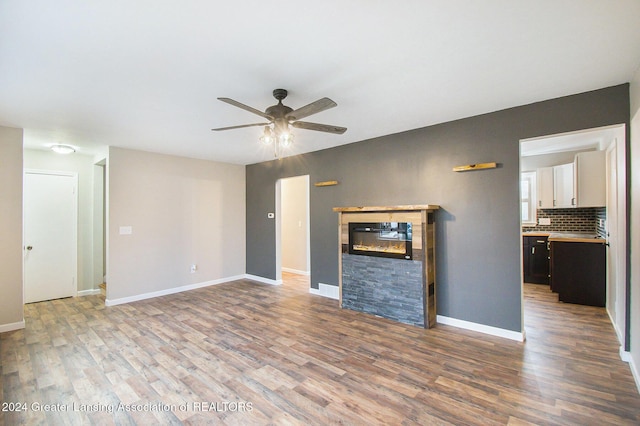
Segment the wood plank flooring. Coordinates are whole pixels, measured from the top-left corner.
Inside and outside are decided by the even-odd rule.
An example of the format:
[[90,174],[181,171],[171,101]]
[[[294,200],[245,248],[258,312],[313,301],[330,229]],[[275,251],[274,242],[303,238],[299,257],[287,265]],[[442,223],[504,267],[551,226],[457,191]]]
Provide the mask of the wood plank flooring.
[[640,399],[628,365],[619,360],[615,335],[604,309],[558,303],[547,286],[525,284],[527,342],[520,343],[442,325],[426,330],[339,308],[336,301],[308,294],[308,279],[287,274],[284,286],[269,286],[245,280],[124,305],[105,308],[103,294],[25,305],[26,329],[0,334],[1,398],[4,404],[17,403],[25,411],[2,411],[0,424],[118,424],[219,424],[223,425],[304,424],[419,424],[423,425],[640,424]]

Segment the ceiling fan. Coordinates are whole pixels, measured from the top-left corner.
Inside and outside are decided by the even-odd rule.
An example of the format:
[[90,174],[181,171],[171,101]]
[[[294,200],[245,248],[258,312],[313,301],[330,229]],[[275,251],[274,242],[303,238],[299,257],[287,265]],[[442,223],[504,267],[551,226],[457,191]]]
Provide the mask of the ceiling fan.
[[301,119],[320,112],[338,106],[335,102],[325,97],[295,110],[283,104],[282,100],[286,98],[288,93],[286,89],[275,89],[272,93],[278,104],[268,107],[264,112],[241,103],[232,99],[223,97],[217,99],[221,101],[245,110],[265,118],[267,122],[240,125],[211,129],[215,131],[221,131],[256,126],[265,126],[264,131],[260,139],[265,144],[274,144],[274,152],[276,157],[280,157],[281,149],[291,145],[293,137],[290,131],[289,127],[339,134],[343,134],[348,128],[338,126],[301,121]]

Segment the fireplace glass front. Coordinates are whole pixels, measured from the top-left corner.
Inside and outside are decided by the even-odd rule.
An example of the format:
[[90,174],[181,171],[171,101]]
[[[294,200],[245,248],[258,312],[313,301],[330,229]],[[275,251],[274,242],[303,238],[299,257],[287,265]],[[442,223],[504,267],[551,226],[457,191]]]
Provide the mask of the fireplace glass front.
[[381,222],[379,223],[349,223],[349,254],[394,258],[412,260],[412,224],[405,222]]

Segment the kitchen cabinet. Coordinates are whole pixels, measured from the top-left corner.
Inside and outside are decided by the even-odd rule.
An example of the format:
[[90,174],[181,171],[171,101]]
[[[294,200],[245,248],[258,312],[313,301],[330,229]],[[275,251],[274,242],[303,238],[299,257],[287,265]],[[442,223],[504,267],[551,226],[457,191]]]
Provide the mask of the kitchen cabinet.
[[604,151],[590,151],[575,155],[574,162],[550,167],[538,168],[536,172],[537,196],[537,208],[546,209],[557,208],[594,207],[603,207],[606,203],[606,155]]
[[568,208],[575,207],[574,180],[574,163],[560,165],[551,167],[538,168],[536,173],[537,181],[537,196],[538,200],[537,207],[542,209],[559,208]]
[[604,240],[594,240],[594,242],[564,241],[556,241],[550,237],[550,275],[551,290],[559,294],[559,301],[569,303],[604,307],[606,299],[606,254]]
[[549,284],[549,254],[546,236],[523,236],[523,274],[525,283],[545,284]]
[[592,151],[577,154],[574,163],[575,185],[575,191],[577,203],[577,207],[604,207],[606,204],[606,155],[605,151]]
[[553,167],[545,167],[537,169],[536,176],[536,187],[538,203],[537,201],[537,207],[543,209],[549,209],[554,207],[554,174]]
[[554,208],[569,208],[576,207],[576,199],[574,191],[575,190],[574,179],[574,163],[569,163],[554,167]]

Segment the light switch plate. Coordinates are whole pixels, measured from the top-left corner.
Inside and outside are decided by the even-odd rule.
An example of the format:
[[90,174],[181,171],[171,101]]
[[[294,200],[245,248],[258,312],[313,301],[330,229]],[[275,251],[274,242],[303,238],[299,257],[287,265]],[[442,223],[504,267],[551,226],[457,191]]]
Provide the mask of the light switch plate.
[[551,223],[551,219],[549,218],[539,218],[538,220],[538,224],[541,225],[550,225]]
[[122,235],[131,235],[132,233],[132,227],[130,226],[120,226],[119,229],[119,234]]

